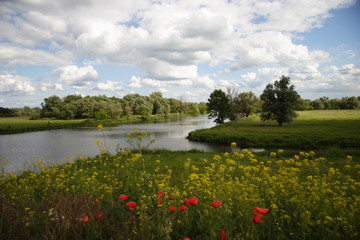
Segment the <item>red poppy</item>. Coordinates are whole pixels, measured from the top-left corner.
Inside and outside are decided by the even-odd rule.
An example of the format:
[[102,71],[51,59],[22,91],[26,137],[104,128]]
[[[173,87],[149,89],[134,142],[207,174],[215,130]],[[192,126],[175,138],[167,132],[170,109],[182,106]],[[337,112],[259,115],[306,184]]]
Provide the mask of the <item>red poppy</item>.
[[163,200],[162,199],[158,199],[158,203],[160,206],[163,202]]
[[256,224],[260,223],[262,221],[260,216],[256,215],[252,217],[253,222]]
[[169,195],[168,198],[168,199],[173,200],[174,198],[174,196],[173,195]]
[[221,239],[224,240],[228,239],[228,237],[225,233],[225,231],[223,228],[220,232],[220,234],[219,234]]
[[126,205],[129,210],[134,210],[136,207],[136,203],[131,201],[129,202],[127,202]]
[[99,199],[95,199],[92,201],[96,204],[98,204],[99,203]]
[[128,195],[123,195],[123,194],[118,197],[118,198],[125,201],[126,200],[128,199]]
[[253,211],[255,215],[265,215],[269,213],[270,211],[270,209],[255,207],[254,207]]
[[176,212],[176,206],[170,206],[169,209],[170,212]]
[[184,199],[183,202],[187,205],[197,205],[198,203],[198,198],[192,197],[193,198]]
[[88,216],[84,216],[83,219],[84,222],[88,222],[89,221],[89,217]]
[[166,195],[165,194],[164,192],[158,192],[157,195],[157,197],[162,198]]
[[185,238],[182,240],[192,240],[189,238]]
[[179,212],[183,212],[188,208],[186,206],[182,206],[179,208]]
[[100,221],[104,219],[104,215],[100,212],[95,215],[95,219],[96,221]]
[[211,207],[213,208],[217,208],[221,206],[222,205],[222,201],[220,200],[215,200],[211,203]]

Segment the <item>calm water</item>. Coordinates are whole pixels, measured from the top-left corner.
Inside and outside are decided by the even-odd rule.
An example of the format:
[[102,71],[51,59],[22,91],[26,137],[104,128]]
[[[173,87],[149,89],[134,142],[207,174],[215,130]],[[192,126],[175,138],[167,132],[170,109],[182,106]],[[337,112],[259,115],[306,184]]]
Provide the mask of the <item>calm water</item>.
[[127,134],[134,130],[145,131],[150,135],[143,141],[145,143],[153,139],[157,140],[150,146],[153,148],[175,150],[185,150],[196,149],[206,151],[230,151],[230,147],[189,141],[185,138],[189,132],[197,129],[208,128],[216,126],[212,119],[208,119],[206,115],[196,117],[184,117],[158,120],[148,123],[139,123],[123,124],[113,127],[108,127],[103,129],[103,133],[96,128],[88,128],[64,129],[8,135],[0,135],[0,157],[9,161],[5,171],[19,170],[23,169],[23,162],[34,157],[34,156],[55,162],[62,161],[69,159],[74,159],[80,156],[87,156],[92,157],[100,153],[99,147],[95,144],[96,140],[104,141],[111,154],[115,152],[117,146],[129,146],[125,139]]

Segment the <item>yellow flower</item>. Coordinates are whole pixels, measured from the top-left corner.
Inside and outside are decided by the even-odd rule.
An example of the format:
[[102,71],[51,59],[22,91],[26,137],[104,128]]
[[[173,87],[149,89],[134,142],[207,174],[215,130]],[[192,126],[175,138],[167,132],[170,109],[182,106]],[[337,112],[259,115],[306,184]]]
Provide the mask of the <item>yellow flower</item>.
[[98,125],[98,130],[102,130],[103,129],[103,125],[101,124]]
[[95,143],[96,145],[100,145],[101,143],[101,141],[97,140]]
[[236,142],[232,142],[231,144],[231,148],[237,148],[237,146]]

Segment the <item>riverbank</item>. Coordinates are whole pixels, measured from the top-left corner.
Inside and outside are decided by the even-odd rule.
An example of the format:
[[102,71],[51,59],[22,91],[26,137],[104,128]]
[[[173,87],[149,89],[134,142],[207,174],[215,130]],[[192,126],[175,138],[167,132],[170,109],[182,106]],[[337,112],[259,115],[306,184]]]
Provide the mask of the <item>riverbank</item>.
[[286,124],[280,127],[274,122],[261,122],[259,116],[251,116],[247,118],[222,124],[209,129],[203,129],[194,131],[189,133],[188,139],[194,141],[228,144],[235,142],[242,148],[250,148],[254,147],[259,148],[275,149],[280,148],[306,150],[311,150],[329,148],[360,148],[360,110],[320,110],[318,111],[304,111],[298,112],[299,117],[289,124]]
[[134,115],[129,118],[125,117],[117,119],[111,119],[98,121],[94,119],[86,119],[64,120],[48,119],[30,120],[30,117],[26,116],[18,117],[4,117],[0,118],[0,134],[11,134],[28,132],[67,128],[88,127],[95,127],[100,123],[105,126],[110,126],[119,124],[124,123],[145,121],[149,121],[157,119],[170,118],[184,116],[189,116],[184,114],[172,113],[166,116],[160,115],[153,115],[149,116],[147,120],[143,120],[140,115]]
[[360,184],[358,176],[359,164],[350,156],[343,156],[333,162],[313,151],[307,152],[303,151],[292,155],[285,148],[268,153],[252,153],[246,150],[237,150],[234,145],[233,151],[226,153],[205,153],[194,151],[148,151],[136,152],[124,151],[114,155],[102,154],[95,158],[81,157],[77,161],[49,168],[47,161],[36,159],[29,165],[29,170],[20,176],[12,174],[0,174],[0,185],[0,239],[26,239],[30,238],[47,239],[173,239],[217,239],[240,239],[243,235],[250,239],[350,239],[357,239],[360,228],[357,214],[360,209]]

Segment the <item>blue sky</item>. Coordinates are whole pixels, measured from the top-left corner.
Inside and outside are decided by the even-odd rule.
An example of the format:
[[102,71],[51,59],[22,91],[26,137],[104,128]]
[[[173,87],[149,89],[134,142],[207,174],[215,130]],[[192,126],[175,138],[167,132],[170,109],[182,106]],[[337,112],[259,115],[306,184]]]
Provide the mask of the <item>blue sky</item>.
[[272,83],[283,75],[289,76],[302,98],[313,100],[323,96],[334,98],[360,95],[360,3],[354,0],[241,0],[236,1],[216,0],[173,0],[161,1],[139,0],[107,1],[85,0],[61,0],[57,1],[37,0],[6,0],[0,2],[0,107],[40,106],[43,99],[52,95],[65,96],[70,94],[91,95],[103,95],[121,97],[135,92],[145,96],[159,90],[166,97],[180,98],[193,102],[205,101],[214,89],[232,88],[242,92],[251,91],[259,96],[268,83]]

